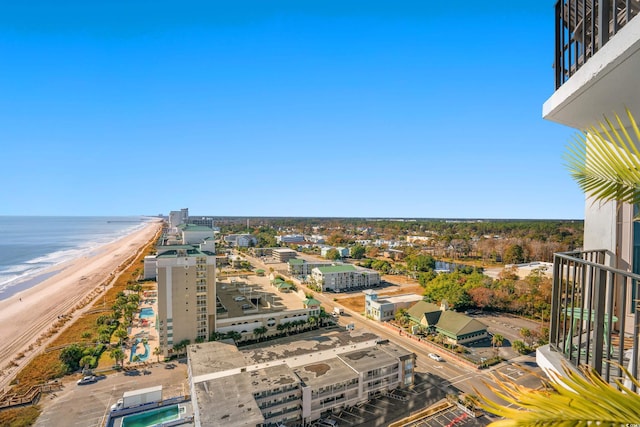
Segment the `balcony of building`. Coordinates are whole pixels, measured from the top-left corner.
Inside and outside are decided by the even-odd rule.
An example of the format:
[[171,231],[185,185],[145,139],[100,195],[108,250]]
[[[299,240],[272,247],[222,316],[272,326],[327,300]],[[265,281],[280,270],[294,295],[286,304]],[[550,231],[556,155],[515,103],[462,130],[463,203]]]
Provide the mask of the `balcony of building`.
[[640,85],[637,85],[637,71],[640,66],[640,21],[637,17],[640,7],[640,0],[558,0],[555,7],[555,47],[554,64],[555,92],[543,105],[543,118],[582,130],[602,119],[604,113],[609,114],[613,111],[623,113],[626,106],[633,111],[640,111]]
[[603,250],[595,251],[563,253],[556,254],[554,258],[554,271],[549,345],[538,348],[537,361],[542,368],[562,373],[564,364],[569,368],[584,365],[592,366],[607,382],[614,383],[617,379],[634,391],[638,391],[625,375],[621,367],[625,367],[634,378],[639,378],[640,348],[639,344],[640,322],[640,275],[617,269],[611,266],[615,264],[615,255]]

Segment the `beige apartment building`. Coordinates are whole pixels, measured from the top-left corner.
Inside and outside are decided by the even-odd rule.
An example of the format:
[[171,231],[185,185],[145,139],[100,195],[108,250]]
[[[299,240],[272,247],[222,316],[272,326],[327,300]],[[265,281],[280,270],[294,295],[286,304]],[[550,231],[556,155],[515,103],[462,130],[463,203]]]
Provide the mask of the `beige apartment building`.
[[158,296],[157,306],[158,316],[157,326],[161,351],[165,357],[172,354],[174,346],[184,340],[188,340],[192,343],[198,341],[206,341],[215,329],[216,297],[215,280],[216,262],[215,252],[208,250],[202,250],[195,246],[189,245],[174,245],[170,246],[159,246],[156,258],[157,270]]
[[262,427],[284,425],[311,425],[317,420],[333,412],[366,402],[376,396],[398,388],[411,387],[414,382],[415,354],[369,332],[330,331],[319,334],[315,332],[239,349],[230,341],[209,342],[190,346],[188,350],[188,368],[195,426],[251,426]]

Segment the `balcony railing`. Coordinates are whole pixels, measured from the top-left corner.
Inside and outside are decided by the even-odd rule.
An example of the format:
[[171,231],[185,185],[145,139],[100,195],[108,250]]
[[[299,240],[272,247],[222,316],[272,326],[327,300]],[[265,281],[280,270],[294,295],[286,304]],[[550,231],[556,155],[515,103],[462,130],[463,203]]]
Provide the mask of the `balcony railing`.
[[640,317],[640,275],[620,270],[609,266],[611,254],[603,250],[597,251],[562,253],[555,254],[550,333],[550,349],[561,353],[568,362],[576,366],[583,365],[591,365],[608,383],[620,378],[630,389],[636,390],[630,381],[626,381],[621,366],[626,367],[634,378],[638,378]]
[[[556,90],[563,84],[602,47],[625,25],[638,14],[640,7],[640,0],[557,0],[555,7],[555,84]],[[603,27],[605,31],[600,31]]]

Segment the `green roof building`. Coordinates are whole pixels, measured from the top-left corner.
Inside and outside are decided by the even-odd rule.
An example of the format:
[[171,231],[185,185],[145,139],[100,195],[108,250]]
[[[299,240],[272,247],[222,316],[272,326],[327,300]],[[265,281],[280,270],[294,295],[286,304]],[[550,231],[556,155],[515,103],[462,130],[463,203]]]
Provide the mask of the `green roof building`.
[[324,291],[331,291],[338,292],[368,288],[376,286],[380,283],[380,276],[378,272],[373,270],[358,268],[350,264],[334,264],[330,265],[314,267],[311,272],[312,281]]
[[452,344],[463,344],[473,342],[488,337],[487,326],[481,322],[466,315],[446,309],[446,304],[440,306],[424,301],[420,301],[407,310],[410,320],[427,328],[431,331],[444,335]]

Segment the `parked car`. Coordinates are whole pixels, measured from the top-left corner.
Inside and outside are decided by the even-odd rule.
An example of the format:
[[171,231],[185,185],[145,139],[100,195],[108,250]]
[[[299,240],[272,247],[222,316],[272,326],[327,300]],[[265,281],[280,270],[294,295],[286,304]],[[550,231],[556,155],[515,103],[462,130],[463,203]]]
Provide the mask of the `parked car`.
[[338,425],[338,423],[334,420],[330,418],[322,418],[317,422],[317,426],[326,427],[337,427]]
[[92,375],[93,376],[86,376],[79,380],[77,382],[78,385],[83,385],[97,382],[97,378],[96,377]]
[[432,359],[436,361],[442,361],[442,357],[437,354],[433,353],[429,353],[428,356]]

